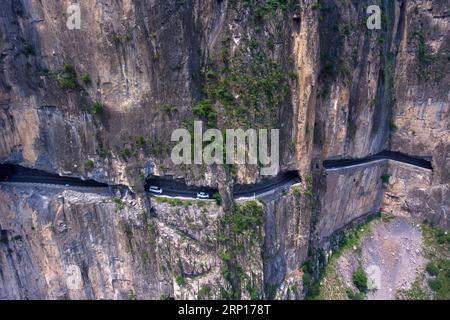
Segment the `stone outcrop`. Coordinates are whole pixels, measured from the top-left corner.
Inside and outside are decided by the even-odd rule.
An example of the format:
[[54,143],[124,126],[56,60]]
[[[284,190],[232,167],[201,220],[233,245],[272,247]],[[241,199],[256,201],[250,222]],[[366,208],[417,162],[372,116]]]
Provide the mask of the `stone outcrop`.
[[379,162],[342,169],[326,171],[324,179],[326,182],[326,187],[321,198],[321,210],[317,218],[316,231],[320,240],[327,239],[335,232],[343,228],[351,222],[361,217],[376,213],[380,210],[380,203],[383,193],[383,183],[381,177],[386,174],[388,169],[387,161],[381,161]]
[[[68,0],[56,1],[13,0],[0,2],[0,45],[2,68],[0,75],[0,163],[12,163],[49,172],[120,185],[130,190],[100,192],[31,186],[0,185],[0,298],[90,299],[167,298],[240,298],[269,297],[296,299],[304,297],[301,268],[311,252],[351,222],[379,211],[411,217],[449,228],[450,193],[449,14],[447,1],[380,1],[297,0],[287,1],[194,1],[95,0],[81,1],[81,30],[66,28]],[[175,166],[170,159],[172,130],[191,127],[194,119],[219,128],[280,128],[280,171],[297,170],[303,179],[302,184],[256,206],[232,203],[233,184],[249,184],[262,180],[257,166],[246,165],[230,166],[212,165]],[[223,205],[155,201],[144,194],[144,179],[152,175],[184,178],[187,184],[219,188]],[[432,159],[432,171],[390,161],[383,161],[337,170],[324,170],[323,160],[367,157],[386,149]],[[383,14],[381,31],[366,29],[367,5],[379,4]],[[250,224],[232,229],[234,218],[250,214]]]

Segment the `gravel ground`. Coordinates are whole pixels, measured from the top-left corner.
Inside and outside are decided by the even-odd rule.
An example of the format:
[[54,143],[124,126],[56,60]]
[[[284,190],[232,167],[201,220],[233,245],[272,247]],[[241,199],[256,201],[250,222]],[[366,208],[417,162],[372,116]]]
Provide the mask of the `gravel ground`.
[[408,289],[412,285],[418,274],[422,272],[425,268],[426,260],[423,255],[422,242],[422,237],[420,226],[412,223],[403,218],[399,218],[388,222],[381,221],[374,224],[372,228],[372,233],[362,242],[361,249],[362,264],[369,276],[370,281],[376,289],[367,293],[367,299],[372,300],[388,300],[395,299],[398,289]]
[[420,226],[409,221],[405,218],[396,218],[391,220],[384,219],[372,222],[370,232],[364,236],[360,246],[348,249],[334,262],[333,271],[330,277],[338,277],[338,279],[328,279],[326,285],[334,286],[334,288],[328,288],[328,293],[333,292],[328,298],[335,299],[346,299],[345,288],[351,288],[356,289],[352,281],[352,273],[361,265],[365,270],[369,277],[369,291],[367,295],[367,300],[392,300],[396,298],[397,291],[401,289],[409,289],[418,275],[424,270],[427,261],[424,257],[422,246],[422,235]]

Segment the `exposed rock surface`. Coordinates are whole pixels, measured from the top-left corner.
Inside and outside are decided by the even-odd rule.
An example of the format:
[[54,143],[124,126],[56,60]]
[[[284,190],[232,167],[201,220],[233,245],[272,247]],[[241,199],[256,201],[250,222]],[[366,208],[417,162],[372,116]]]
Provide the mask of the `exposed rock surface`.
[[354,220],[362,216],[375,213],[379,211],[381,198],[383,193],[383,189],[381,177],[387,171],[387,161],[382,161],[374,163],[347,168],[339,170],[329,170],[324,178],[326,185],[321,201],[321,205],[322,209],[318,215],[316,229],[320,240],[326,239],[338,230],[344,227]]
[[423,249],[423,240],[420,225],[412,223],[406,219],[400,218],[390,221],[377,221],[372,224],[369,230],[362,240],[360,245],[346,250],[329,265],[327,274],[322,282],[322,291],[326,299],[348,299],[346,292],[347,287],[357,291],[352,279],[352,275],[360,266],[368,275],[368,285],[370,290],[367,294],[367,300],[394,300],[400,290],[409,289],[420,274],[424,272],[426,260]]
[[[354,220],[381,210],[449,228],[450,196],[449,9],[447,0],[357,1],[322,0],[274,1],[191,1],[97,0],[81,1],[81,30],[69,30],[66,26],[68,1],[13,0],[0,2],[0,163],[12,163],[56,173],[127,186],[135,193],[120,194],[26,186],[0,185],[0,299],[15,298],[82,299],[105,298],[237,298],[272,297],[294,299],[304,298],[301,267],[311,251]],[[304,182],[263,204],[262,220],[256,219],[237,236],[223,224],[223,217],[236,215],[231,196],[234,183],[253,183],[261,179],[257,165],[224,166],[216,165],[175,166],[170,159],[171,133],[176,128],[190,128],[196,119],[220,128],[280,128],[280,171],[298,170]],[[148,198],[143,192],[144,178],[151,175],[169,175],[184,178],[188,184],[219,188],[223,206],[159,202]],[[351,168],[327,171],[322,166],[322,160],[365,157],[387,149],[432,159],[433,171],[389,161],[377,162]],[[367,5],[379,4],[383,14],[381,31],[366,29]],[[260,215],[258,208],[249,206],[253,213]],[[101,110],[92,109],[97,101]]]

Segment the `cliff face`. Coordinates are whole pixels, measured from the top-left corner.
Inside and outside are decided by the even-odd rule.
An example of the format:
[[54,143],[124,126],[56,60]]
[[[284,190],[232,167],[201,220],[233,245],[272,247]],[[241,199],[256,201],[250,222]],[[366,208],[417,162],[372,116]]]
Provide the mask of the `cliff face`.
[[[300,209],[302,196],[299,187],[279,200],[269,201],[264,205],[256,201],[245,201],[238,204],[237,209],[225,217],[222,208],[215,204],[191,200],[178,201],[162,200],[157,201],[150,212],[143,211],[141,202],[132,195],[116,193],[115,199],[108,190],[100,189],[96,192],[83,189],[67,190],[52,186],[25,186],[18,183],[1,186],[1,257],[0,298],[25,299],[157,299],[171,297],[179,299],[214,299],[240,296],[245,299],[274,295],[276,286],[284,280],[284,275],[295,271],[301,261],[305,259],[308,235],[307,215],[302,213],[292,225],[294,211],[288,210],[290,206]],[[246,214],[250,214],[253,219],[244,223],[240,220]],[[264,293],[265,284],[273,287],[271,292]]]
[[[68,1],[13,0],[0,3],[0,45],[2,68],[0,75],[0,161],[128,187],[128,191],[65,190],[34,185],[2,185],[0,191],[0,298],[92,299],[97,298],[250,298],[254,297],[303,298],[300,268],[313,248],[324,246],[331,236],[356,219],[381,211],[428,221],[448,228],[450,170],[449,47],[448,4],[444,1],[309,1],[171,1],[81,1],[81,30],[71,30],[66,27]],[[257,166],[175,166],[170,159],[172,130],[179,128],[192,129],[193,120],[202,120],[205,128],[280,128],[280,171],[297,170],[303,183],[258,202],[231,203],[233,184],[247,184],[262,180]],[[154,200],[143,194],[144,179],[150,175],[182,177],[189,184],[219,188],[223,205]],[[432,158],[433,171],[391,161],[376,162],[350,168],[324,170],[323,160],[365,157],[387,149],[415,156]],[[366,29],[367,7],[377,3],[382,11],[382,30]]]
[[[448,10],[442,1],[401,1],[397,2],[380,2],[384,17],[384,27],[377,34],[359,27],[354,33],[352,27],[354,22],[348,12],[356,8],[328,2],[330,19],[323,19],[323,47],[329,48],[322,63],[321,86],[323,98],[318,101],[319,112],[315,122],[319,126],[316,144],[317,159],[363,157],[386,149],[432,159],[433,171],[423,170],[392,161],[384,165],[377,163],[356,169],[325,172],[325,179],[321,169],[317,168],[320,184],[322,225],[330,225],[340,220],[339,216],[343,215],[347,221],[378,209],[381,194],[385,194],[383,204],[394,213],[399,209],[389,199],[390,194],[404,204],[412,202],[417,204],[411,211],[415,216],[426,217],[435,216],[431,220],[447,226],[445,209],[438,213],[427,205],[430,198],[438,199],[438,206],[444,208],[448,206],[440,195],[444,195],[448,187],[449,104],[448,87],[448,51]],[[383,175],[389,175],[393,181],[387,191],[380,180]],[[365,176],[350,180],[360,171],[364,172]],[[341,61],[341,65],[329,64],[334,59]],[[351,49],[353,54],[351,60],[348,55]],[[327,236],[328,231],[318,237]]]
[[[283,121],[293,115],[289,86],[295,82],[287,76],[292,67],[291,38],[293,27],[291,5],[281,4],[263,10],[260,6],[228,1],[189,1],[182,3],[175,1],[86,1],[81,3],[81,30],[71,30],[66,27],[68,1],[55,2],[16,1],[2,3],[2,49],[5,68],[2,74],[3,134],[1,161],[16,161],[24,165],[77,176],[90,177],[114,184],[123,183],[140,189],[139,172],[149,168],[146,173],[178,175],[197,185],[217,185],[210,175],[220,169],[198,166],[186,170],[170,162],[171,134],[174,129],[191,128],[194,120],[209,120],[213,126],[221,129],[251,126],[257,128],[281,128],[282,164],[286,167],[295,165],[288,160],[293,157],[293,123]],[[255,169],[239,166],[236,179],[243,183],[254,182],[258,175]],[[201,101],[208,101],[209,115],[194,107]],[[84,165],[90,158],[96,165],[92,170]],[[95,101],[101,103],[101,110],[94,110]]]
[[159,280],[156,241],[152,232],[153,223],[139,208],[139,202],[129,196],[124,198],[123,207],[119,204],[115,203],[110,195],[72,190],[63,190],[52,187],[12,187],[2,187],[1,193],[2,263],[2,273],[0,294],[2,298],[27,299],[127,299],[130,294],[138,294],[143,297],[157,299],[160,293],[165,291],[165,283]]
[[439,225],[448,229],[449,227],[449,214],[448,210],[449,206],[449,184],[435,185],[431,184],[433,176],[432,171],[414,167],[406,164],[395,164],[391,162],[388,171],[391,177],[384,193],[381,206],[385,208],[390,212],[400,216],[413,217],[419,220],[424,220],[434,225]]
[[383,161],[374,164],[364,165],[358,167],[334,170],[327,173],[323,179],[326,181],[326,188],[323,192],[320,205],[322,209],[318,215],[316,230],[321,241],[331,236],[334,232],[343,228],[357,218],[375,213],[380,210],[380,202],[384,190],[381,178],[387,171],[387,162]]
[[[210,19],[221,10],[215,7],[215,2],[203,1],[179,6],[175,2],[157,2],[135,1],[112,2],[85,1],[81,3],[81,30],[71,30],[66,27],[68,1],[53,2],[15,1],[2,3],[2,26],[4,61],[6,67],[2,75],[3,91],[2,97],[10,127],[2,132],[7,142],[1,153],[3,159],[19,161],[26,165],[74,175],[89,176],[113,183],[135,184],[134,179],[142,168],[153,163],[157,158],[163,161],[167,158],[167,142],[173,129],[180,127],[180,120],[185,117],[199,92],[196,83],[192,81],[192,74],[200,69],[202,47],[207,52],[207,41]],[[78,77],[64,84],[67,64],[73,66]],[[178,115],[175,119],[163,112],[163,105],[171,106]],[[102,104],[102,111],[93,116],[91,109],[96,100]],[[89,159],[93,159],[97,164],[91,173],[83,165]],[[144,137],[147,149],[136,145],[137,137]],[[89,74],[90,83],[82,82],[81,77]],[[24,47],[33,51],[29,55]]]
[[395,83],[394,87],[396,100],[394,105],[393,120],[394,129],[391,138],[392,149],[408,154],[432,157],[435,170],[434,184],[449,183],[449,132],[450,118],[448,85],[450,80],[448,72],[449,65],[448,61],[449,43],[448,7],[444,1],[426,1],[418,8],[414,2],[407,2],[404,6],[404,26],[399,36],[402,40],[398,49],[397,62],[395,69]]

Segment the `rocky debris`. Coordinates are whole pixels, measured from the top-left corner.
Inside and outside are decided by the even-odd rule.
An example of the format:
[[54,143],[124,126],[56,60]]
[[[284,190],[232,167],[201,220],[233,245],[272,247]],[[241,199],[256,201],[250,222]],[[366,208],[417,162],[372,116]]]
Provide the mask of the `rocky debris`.
[[335,274],[343,285],[343,291],[346,288],[353,288],[352,274],[356,269],[358,265],[362,266],[368,275],[369,280],[368,285],[373,288],[367,294],[367,299],[372,300],[391,300],[396,298],[397,292],[401,289],[410,288],[419,273],[423,272],[427,260],[422,254],[422,249],[423,241],[421,231],[409,220],[405,218],[397,218],[389,221],[381,220],[372,222],[371,227],[370,236],[365,236],[362,241],[358,251],[352,250],[346,250],[334,263]]

